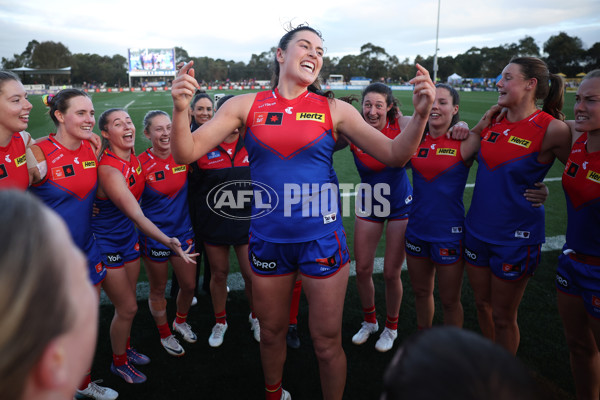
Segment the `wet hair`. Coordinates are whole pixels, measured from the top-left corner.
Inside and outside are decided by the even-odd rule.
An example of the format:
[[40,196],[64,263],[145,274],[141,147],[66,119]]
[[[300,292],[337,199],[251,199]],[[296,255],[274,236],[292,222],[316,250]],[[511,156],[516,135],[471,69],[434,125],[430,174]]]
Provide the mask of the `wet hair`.
[[55,239],[47,239],[55,234],[49,218],[50,210],[37,198],[29,193],[13,190],[1,190],[0,195],[0,284],[0,351],[0,392],[3,398],[18,399],[22,397],[27,378],[50,342],[70,329],[74,322],[72,310],[74,306],[68,295],[63,262],[57,256],[60,252]]
[[420,331],[408,338],[397,352],[384,373],[384,388],[381,400],[409,399],[414,400],[435,400],[439,399],[452,400],[528,400],[537,398],[538,394],[533,379],[523,364],[514,356],[499,345],[474,332],[455,327],[445,326]]
[[10,71],[2,70],[0,70],[0,93],[2,90],[2,88],[5,82],[12,80],[14,81],[21,82],[21,81],[18,76],[14,73]]
[[217,111],[225,102],[235,96],[233,95],[228,95],[221,97],[217,102],[217,109],[216,107]]
[[64,89],[60,91],[54,95],[47,95],[43,97],[44,104],[50,108],[48,112],[56,127],[60,123],[55,115],[55,111],[59,111],[64,114],[67,110],[70,104],[70,100],[75,97],[81,96],[90,98],[90,96],[85,92],[83,90],[70,88],[71,89]]
[[565,117],[561,110],[564,104],[564,81],[559,75],[550,73],[547,64],[539,58],[533,57],[516,57],[511,59],[509,63],[520,65],[520,69],[525,79],[531,79],[535,78],[537,81],[535,99],[543,99],[543,105],[542,110],[547,113],[558,119],[563,120]]
[[[108,119],[111,114],[118,111],[127,111],[122,108],[112,108],[103,112],[98,119],[98,124],[100,131],[107,131]],[[110,142],[106,138],[102,136],[101,139],[101,145],[100,158],[104,154],[105,150],[110,149]]]
[[166,116],[170,118],[169,114],[164,111],[160,110],[151,110],[146,113],[143,119],[143,126],[144,132],[148,131],[152,123],[152,120],[157,116],[162,115]]
[[372,93],[377,93],[385,96],[386,106],[392,105],[386,116],[389,121],[393,121],[397,116],[399,112],[399,107],[397,99],[393,95],[392,91],[390,87],[384,84],[379,82],[369,84],[362,92],[361,109],[365,98],[367,94]]
[[214,108],[214,103],[210,96],[204,91],[201,90],[197,90],[190,104],[190,108],[193,110],[194,109],[196,104],[200,99],[204,98],[208,99],[211,103],[211,104]]
[[[301,24],[295,27],[290,26],[286,33],[281,38],[277,47],[283,51],[287,50],[289,44],[295,35],[297,33],[301,31],[309,31],[317,35],[323,41],[322,33],[306,24]],[[334,93],[331,91],[323,92],[321,88],[321,78],[320,74],[315,81],[306,88],[311,92],[330,98],[334,98]],[[271,81],[272,90],[278,86],[280,73],[280,66],[277,60],[277,54],[275,54],[273,71]]]

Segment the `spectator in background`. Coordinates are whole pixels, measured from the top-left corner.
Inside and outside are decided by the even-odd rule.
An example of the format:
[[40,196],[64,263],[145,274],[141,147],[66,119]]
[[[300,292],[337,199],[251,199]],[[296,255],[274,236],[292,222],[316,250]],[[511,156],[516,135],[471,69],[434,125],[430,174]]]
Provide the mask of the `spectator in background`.
[[0,325],[2,329],[0,336],[0,391],[2,398],[20,400],[72,399],[78,386],[90,367],[95,349],[98,325],[98,297],[88,277],[85,256],[73,242],[64,221],[54,212],[31,195],[13,190],[0,191],[0,308]]
[[537,389],[531,376],[519,360],[500,346],[473,332],[455,327],[436,327],[412,334],[397,352],[384,373],[384,388],[380,400],[531,400],[537,398]]

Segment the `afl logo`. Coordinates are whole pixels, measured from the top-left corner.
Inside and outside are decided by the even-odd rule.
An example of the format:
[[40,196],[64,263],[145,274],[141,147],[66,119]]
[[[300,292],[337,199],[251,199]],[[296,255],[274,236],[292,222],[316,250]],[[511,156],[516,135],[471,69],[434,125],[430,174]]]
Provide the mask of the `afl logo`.
[[[237,220],[246,220],[263,217],[274,211],[279,202],[278,196],[274,189],[264,183],[248,180],[235,180],[221,183],[213,188],[208,194],[206,199],[208,207],[216,214],[225,218]],[[252,210],[250,214],[242,212],[245,209],[249,209],[252,205]]]

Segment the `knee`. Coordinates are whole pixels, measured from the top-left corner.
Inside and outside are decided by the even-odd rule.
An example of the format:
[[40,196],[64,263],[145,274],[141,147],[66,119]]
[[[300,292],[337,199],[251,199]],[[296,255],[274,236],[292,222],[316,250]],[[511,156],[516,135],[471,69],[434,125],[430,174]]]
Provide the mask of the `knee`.
[[129,304],[125,304],[118,306],[115,307],[115,312],[118,317],[127,320],[133,320],[137,312],[138,308],[137,303],[133,302]]
[[586,338],[569,336],[571,337],[567,337],[567,343],[570,353],[576,358],[580,359],[585,358],[585,359],[597,357],[598,355],[598,350],[593,340],[587,340]]
[[273,346],[284,341],[284,338],[287,331],[287,325],[280,327],[272,327],[265,324],[261,319],[260,334],[261,341],[260,339],[261,346],[266,346],[268,347]]
[[211,270],[211,283],[213,282],[218,285],[222,285],[226,284],[228,275],[227,271],[217,270]]
[[312,338],[315,354],[318,360],[326,362],[333,359],[338,355],[340,351],[343,352],[341,344],[341,336],[335,335],[337,336],[318,336]]
[[178,281],[179,285],[179,288],[182,293],[193,294],[195,287],[195,283],[193,279],[189,280],[189,279],[185,280],[180,280]]
[[476,299],[475,303],[477,311],[480,313],[487,313],[491,314],[492,310],[491,304],[489,301],[481,299]]
[[356,268],[356,275],[358,280],[363,280],[370,279],[372,275],[372,264],[368,263],[360,263],[360,265],[357,261]]
[[400,269],[394,268],[386,268],[388,269],[384,269],[383,275],[385,283],[400,283],[401,285],[401,278]]
[[429,298],[433,296],[433,290],[428,288],[422,287],[413,287],[413,291],[416,298],[420,299]]
[[166,285],[157,285],[159,286],[154,286],[150,288],[149,298],[153,300],[159,300],[163,298],[164,298]]
[[494,309],[492,315],[496,328],[501,329],[508,329],[517,325],[517,317],[516,313],[511,313],[501,309]]
[[448,312],[454,311],[462,307],[460,300],[461,299],[442,299],[442,306],[445,311]]

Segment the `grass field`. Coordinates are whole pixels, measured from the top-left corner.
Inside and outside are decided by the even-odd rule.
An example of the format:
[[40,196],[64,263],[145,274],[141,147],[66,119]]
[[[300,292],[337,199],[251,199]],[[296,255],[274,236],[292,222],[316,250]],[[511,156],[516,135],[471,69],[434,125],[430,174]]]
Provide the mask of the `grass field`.
[[[214,350],[206,343],[213,321],[209,296],[201,296],[198,306],[191,310],[189,320],[199,336],[199,342],[193,345],[183,343],[188,354],[179,359],[169,357],[160,345],[157,332],[144,300],[139,303],[139,312],[134,324],[132,342],[153,359],[152,365],[140,369],[150,377],[147,383],[137,386],[127,385],[109,373],[110,355],[108,328],[113,310],[112,306],[102,306],[99,340],[93,375],[120,392],[123,399],[181,399],[188,398],[225,399],[263,399],[262,378],[258,348],[248,328],[248,305],[241,291],[233,291],[228,302],[228,319],[230,326],[223,346]],[[539,271],[530,283],[520,308],[521,344],[518,356],[531,370],[547,393],[544,399],[574,399],[567,351],[556,307],[554,275],[558,250],[544,253]],[[348,357],[348,380],[345,399],[378,399],[381,388],[381,377],[394,352],[380,354],[374,350],[374,338],[362,346],[354,346],[349,340],[360,325],[362,318],[354,277],[348,286],[343,326],[344,347]],[[306,301],[303,297],[299,317],[302,346],[300,350],[288,352],[284,384],[296,399],[317,399],[320,395],[318,372],[308,333]],[[172,104],[169,92],[151,93],[93,93],[96,115],[109,108],[126,107],[137,128],[136,153],[143,151],[150,143],[142,137],[143,114],[152,109],[160,109],[171,113]],[[560,179],[563,167],[557,161],[548,175],[549,198],[546,203],[547,238],[565,234],[566,214]],[[494,92],[463,92],[461,96],[461,118],[472,126],[497,98]],[[400,317],[398,344],[416,330],[414,297],[407,273],[402,272],[405,292]],[[28,131],[36,138],[55,130],[38,95],[29,97],[34,105]],[[350,152],[346,149],[334,154],[334,164],[340,183],[359,183],[359,178]],[[465,309],[465,328],[478,331],[475,308],[471,290],[465,278],[462,301]],[[412,114],[410,92],[395,92],[404,114]],[[382,274],[375,274],[377,308],[384,311]],[[349,248],[353,248],[353,217],[346,217],[343,221],[347,233]],[[573,118],[574,93],[567,93],[564,110],[568,118]],[[468,187],[465,193],[465,206],[470,204],[472,188]],[[168,311],[171,318],[175,315],[173,300],[169,302]],[[477,164],[470,173],[469,183],[473,183]],[[385,241],[381,240],[378,256],[382,256]],[[336,92],[336,96],[348,95],[350,92]],[[436,314],[435,323],[441,323],[441,316]],[[232,272],[238,267],[232,264]]]

